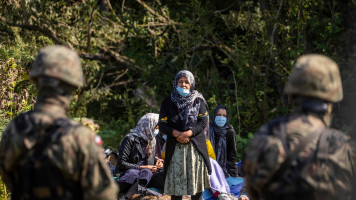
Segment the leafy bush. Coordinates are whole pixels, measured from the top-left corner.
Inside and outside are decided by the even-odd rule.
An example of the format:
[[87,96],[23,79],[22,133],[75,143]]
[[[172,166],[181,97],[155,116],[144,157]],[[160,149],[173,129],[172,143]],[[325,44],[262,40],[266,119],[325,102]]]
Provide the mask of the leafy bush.
[[103,123],[105,122],[100,123],[101,128],[98,134],[100,135],[103,141],[103,147],[112,149],[113,150],[117,151],[118,148],[121,141],[125,135],[129,133],[130,129],[133,128],[129,123],[122,121],[119,120],[115,121],[111,121],[108,123]]
[[237,155],[237,161],[238,161],[242,160],[242,157],[248,145],[249,141],[253,138],[253,134],[252,133],[248,133],[247,138],[242,137],[238,135],[237,135],[236,139]]
[[1,179],[0,177],[0,198],[4,200],[10,199],[10,192],[6,186]]

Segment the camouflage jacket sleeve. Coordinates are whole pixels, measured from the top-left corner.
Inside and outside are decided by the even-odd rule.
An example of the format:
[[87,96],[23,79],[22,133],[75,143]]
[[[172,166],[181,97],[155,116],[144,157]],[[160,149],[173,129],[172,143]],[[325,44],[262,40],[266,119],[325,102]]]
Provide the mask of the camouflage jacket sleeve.
[[[64,148],[66,158],[63,160],[68,160],[66,166],[68,171],[72,171],[73,178],[80,182],[83,194],[85,199],[107,200],[116,199],[118,191],[118,188],[104,160],[103,152],[95,142],[96,135],[91,130],[83,126],[79,126],[81,127],[75,129],[72,137],[67,137],[63,139],[68,141],[63,141],[64,144],[74,144],[74,152],[69,148]],[[74,167],[77,161],[78,167]]]
[[[12,169],[8,167],[8,166],[12,164],[10,162],[14,163],[12,162],[14,161],[6,162],[5,162],[7,158],[9,158],[8,154],[14,154],[13,148],[10,148],[11,142],[11,135],[9,132],[10,126],[11,128],[11,123],[10,123],[3,132],[1,136],[0,145],[0,173],[1,177],[5,184],[9,187],[14,183],[12,183],[12,179],[10,176],[9,169]],[[10,157],[13,158],[13,156]]]
[[250,198],[254,199],[258,193],[260,193],[262,189],[268,182],[275,172],[283,162],[286,155],[284,151],[283,145],[280,139],[274,136],[269,136],[268,131],[268,124],[266,124],[259,129],[259,130],[251,140],[246,150],[246,155],[243,166],[243,170],[245,174],[246,185],[248,192]]

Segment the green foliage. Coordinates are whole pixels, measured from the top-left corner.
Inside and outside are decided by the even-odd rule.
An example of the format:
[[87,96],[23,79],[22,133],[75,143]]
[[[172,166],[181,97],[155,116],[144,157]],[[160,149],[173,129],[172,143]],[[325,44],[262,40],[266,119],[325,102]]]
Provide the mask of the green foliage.
[[0,198],[4,200],[6,200],[10,199],[10,193],[8,189],[1,179],[0,177]]
[[[76,50],[81,56],[86,79],[86,86],[77,90],[71,104],[70,117],[89,117],[99,122],[101,128],[99,133],[103,138],[105,146],[116,149],[122,137],[134,127],[140,117],[147,112],[159,112],[160,102],[172,92],[172,81],[178,70],[187,69],[193,72],[197,83],[196,88],[208,101],[211,114],[216,105],[223,104],[227,106],[230,112],[230,123],[234,126],[238,136],[237,144],[240,157],[253,133],[270,118],[289,112],[288,99],[284,93],[284,85],[291,71],[294,62],[301,55],[307,53],[324,53],[342,64],[343,74],[352,74],[354,66],[350,60],[353,56],[354,46],[347,44],[347,34],[352,26],[347,22],[355,6],[351,1],[287,0],[279,8],[280,1],[275,0],[249,1],[226,1],[222,0],[202,1],[197,0],[189,1],[156,0],[150,1],[135,0],[131,1],[94,1],[67,1],[63,0],[49,1],[34,0],[30,1],[5,0],[0,2],[4,8],[0,14],[0,34],[1,94],[1,123],[24,111],[30,109],[36,94],[34,86],[28,79],[28,72],[36,53],[42,47],[54,44],[66,45]],[[344,120],[338,120],[339,127],[349,126]],[[350,85],[354,81],[344,81]],[[351,49],[351,54],[344,54]]]
[[[1,134],[4,130],[9,122],[9,119],[4,118],[6,117],[0,116],[1,117],[0,120],[1,118],[0,123],[0,137],[1,135]],[[0,140],[1,142],[1,138]]]
[[244,153],[247,147],[249,142],[253,137],[253,133],[248,133],[246,138],[242,137],[238,135],[237,134],[236,140],[237,154],[237,161],[243,160],[242,159],[243,153]]
[[130,129],[130,128],[134,127],[132,126],[128,123],[124,121],[118,120],[118,121],[104,122],[100,124],[101,127],[99,133],[98,133],[101,137],[103,141],[103,145],[105,148],[109,148],[113,150],[117,150],[119,145],[125,134],[122,133],[129,133]]

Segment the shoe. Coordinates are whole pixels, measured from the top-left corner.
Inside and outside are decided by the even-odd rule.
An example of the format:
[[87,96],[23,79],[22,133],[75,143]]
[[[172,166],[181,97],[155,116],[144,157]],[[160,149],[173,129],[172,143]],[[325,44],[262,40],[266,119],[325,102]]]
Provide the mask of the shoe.
[[155,196],[161,197],[162,195],[162,194],[152,190],[140,185],[138,185],[138,193],[144,196],[150,195]]
[[239,198],[234,195],[230,193],[231,194],[222,193],[218,195],[218,199],[221,200],[239,200],[237,199]]

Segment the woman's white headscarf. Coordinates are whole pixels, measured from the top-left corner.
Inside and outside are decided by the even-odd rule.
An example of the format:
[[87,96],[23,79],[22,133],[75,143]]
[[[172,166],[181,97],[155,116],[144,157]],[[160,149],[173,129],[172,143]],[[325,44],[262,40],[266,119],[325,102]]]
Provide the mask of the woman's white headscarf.
[[148,142],[152,141],[154,139],[153,132],[154,134],[154,130],[158,123],[159,119],[159,114],[153,113],[148,113],[141,117],[136,126],[134,129],[131,129],[129,134],[135,136],[139,137],[144,140]]
[[131,129],[129,135],[132,135],[140,138],[148,143],[146,150],[147,155],[148,153],[149,159],[148,157],[149,163],[152,158],[153,155],[154,157],[155,152],[155,148],[156,142],[155,138],[153,135],[156,126],[157,126],[159,119],[159,114],[153,113],[148,113],[141,117],[136,126],[134,129]]

